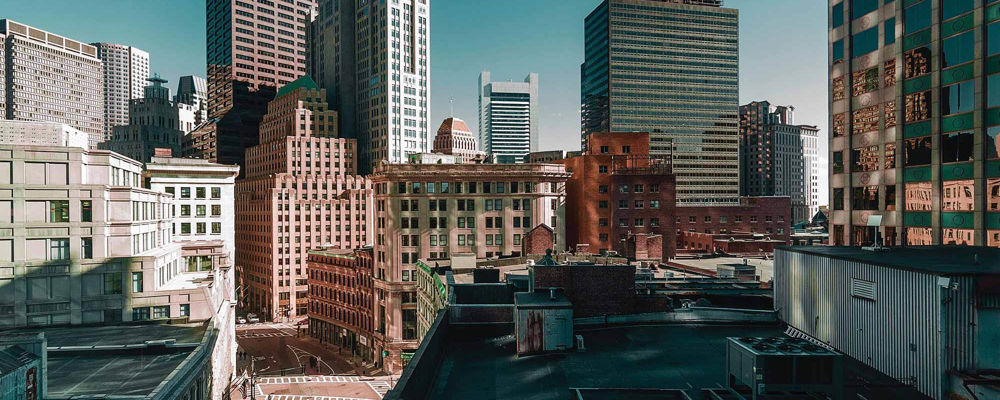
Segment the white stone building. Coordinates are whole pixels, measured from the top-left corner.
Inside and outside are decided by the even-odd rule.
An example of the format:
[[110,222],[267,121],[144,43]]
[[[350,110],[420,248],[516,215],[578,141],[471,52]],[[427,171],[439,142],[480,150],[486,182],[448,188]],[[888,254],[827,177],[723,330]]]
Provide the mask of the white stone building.
[[61,146],[78,147],[84,149],[90,148],[91,136],[101,137],[97,134],[89,134],[62,123],[33,121],[0,120],[0,144],[17,145],[52,146]]

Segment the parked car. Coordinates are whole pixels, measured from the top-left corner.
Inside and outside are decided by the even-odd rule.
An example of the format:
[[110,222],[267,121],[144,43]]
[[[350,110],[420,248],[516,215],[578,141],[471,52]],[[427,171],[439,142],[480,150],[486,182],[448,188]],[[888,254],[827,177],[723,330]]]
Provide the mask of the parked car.
[[237,322],[239,324],[245,324],[247,323],[247,319],[243,317],[238,317]]
[[256,314],[251,313],[247,315],[247,319],[249,323],[258,323],[261,321],[260,320]]

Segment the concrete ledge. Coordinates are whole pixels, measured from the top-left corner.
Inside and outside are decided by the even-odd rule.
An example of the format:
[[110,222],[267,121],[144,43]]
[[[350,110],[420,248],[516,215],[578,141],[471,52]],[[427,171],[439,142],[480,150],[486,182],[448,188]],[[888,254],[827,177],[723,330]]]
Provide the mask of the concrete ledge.
[[662,312],[578,318],[574,318],[574,326],[580,327],[609,325],[632,324],[693,323],[751,324],[764,324],[775,323],[777,320],[775,311],[770,310],[760,310],[710,307],[690,307],[667,312]]

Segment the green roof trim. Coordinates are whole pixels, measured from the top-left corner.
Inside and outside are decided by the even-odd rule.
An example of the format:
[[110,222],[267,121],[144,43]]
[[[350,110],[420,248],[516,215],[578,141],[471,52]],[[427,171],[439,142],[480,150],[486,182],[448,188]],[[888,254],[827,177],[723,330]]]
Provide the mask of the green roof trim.
[[313,79],[307,75],[303,75],[303,76],[281,87],[277,92],[276,97],[280,97],[284,95],[292,92],[300,88],[304,88],[312,90],[318,90],[320,89]]
[[443,283],[440,279],[439,275],[422,261],[418,260],[416,263],[417,267],[421,269],[426,273],[431,276],[433,280],[441,298],[443,304],[447,304],[447,292]]

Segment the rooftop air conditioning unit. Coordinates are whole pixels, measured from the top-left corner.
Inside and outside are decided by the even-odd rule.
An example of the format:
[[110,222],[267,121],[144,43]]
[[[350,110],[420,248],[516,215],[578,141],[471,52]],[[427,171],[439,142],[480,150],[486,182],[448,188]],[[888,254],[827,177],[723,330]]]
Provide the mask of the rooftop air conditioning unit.
[[762,338],[748,337],[728,338],[727,349],[728,371],[728,387],[749,400],[755,400],[785,396],[795,393],[808,393],[815,398],[823,398],[833,400],[840,400],[844,399],[843,359],[842,355],[804,339],[783,336]]

